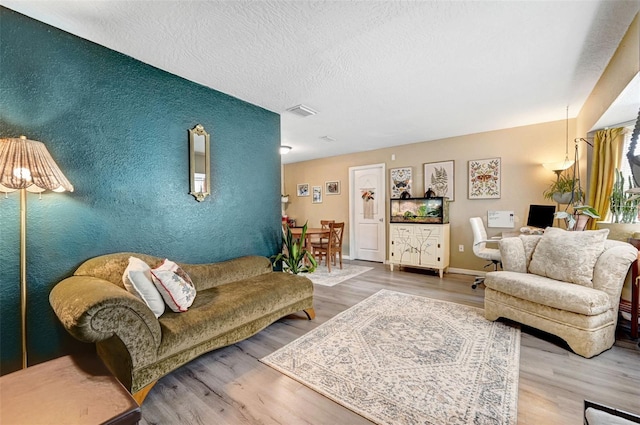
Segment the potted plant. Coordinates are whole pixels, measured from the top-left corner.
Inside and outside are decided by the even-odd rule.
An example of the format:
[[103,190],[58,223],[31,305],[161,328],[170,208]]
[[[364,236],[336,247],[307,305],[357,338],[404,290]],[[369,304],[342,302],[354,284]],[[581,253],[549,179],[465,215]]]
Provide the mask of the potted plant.
[[555,213],[553,217],[565,220],[567,230],[576,230],[580,231],[585,229],[590,218],[596,219],[601,218],[599,214],[593,207],[586,205],[573,206],[573,213],[566,211],[560,211]]
[[568,204],[577,202],[580,203],[584,197],[584,193],[581,189],[579,179],[574,179],[570,174],[561,174],[543,193],[544,198],[547,199],[552,200],[560,204]]
[[283,252],[277,254],[271,257],[272,263],[275,266],[277,262],[282,261],[282,265],[283,271],[294,274],[303,273],[311,273],[317,268],[317,262],[311,252],[304,247],[304,242],[306,237],[307,223],[305,223],[302,229],[301,235],[299,241],[294,238],[288,225],[283,226]]
[[287,193],[286,195],[282,194],[281,197],[281,202],[283,203],[287,203],[289,200],[289,196]]

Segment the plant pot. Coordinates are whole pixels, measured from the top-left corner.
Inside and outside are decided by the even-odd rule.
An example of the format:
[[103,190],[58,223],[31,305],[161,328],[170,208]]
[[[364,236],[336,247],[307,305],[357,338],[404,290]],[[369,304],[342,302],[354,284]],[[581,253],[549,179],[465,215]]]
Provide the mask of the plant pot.
[[584,214],[574,214],[574,218],[576,219],[576,223],[573,230],[578,231],[584,231],[589,221],[590,217]]
[[572,202],[572,192],[565,192],[561,193],[553,193],[552,197],[554,201],[560,204],[568,204]]
[[281,196],[281,202],[284,203],[288,203],[289,199],[289,197],[287,196]]

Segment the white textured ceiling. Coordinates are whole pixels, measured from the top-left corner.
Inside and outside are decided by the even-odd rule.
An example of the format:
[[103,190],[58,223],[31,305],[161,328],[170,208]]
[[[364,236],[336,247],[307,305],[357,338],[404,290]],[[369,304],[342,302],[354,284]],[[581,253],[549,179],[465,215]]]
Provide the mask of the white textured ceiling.
[[[603,71],[640,6],[638,0],[564,1],[293,1],[104,1],[88,0],[62,1],[0,0],[4,6],[167,71],[257,105],[282,115],[282,143],[294,147],[283,162],[292,162],[504,128],[564,119],[567,105],[570,117],[575,117]],[[287,108],[302,103],[320,112],[306,119],[286,112]],[[333,143],[320,139],[330,135]]]

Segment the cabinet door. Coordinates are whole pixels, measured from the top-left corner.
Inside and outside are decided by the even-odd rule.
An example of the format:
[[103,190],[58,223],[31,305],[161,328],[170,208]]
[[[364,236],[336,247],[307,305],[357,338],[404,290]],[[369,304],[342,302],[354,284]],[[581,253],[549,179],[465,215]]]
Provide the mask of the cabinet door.
[[440,227],[424,226],[415,228],[414,239],[413,245],[414,244],[416,251],[415,265],[428,266],[437,266],[441,261]]
[[413,228],[409,226],[391,226],[390,229],[391,233],[390,237],[391,241],[391,251],[390,249],[391,262],[397,264],[412,264],[412,251],[414,251],[413,244]]

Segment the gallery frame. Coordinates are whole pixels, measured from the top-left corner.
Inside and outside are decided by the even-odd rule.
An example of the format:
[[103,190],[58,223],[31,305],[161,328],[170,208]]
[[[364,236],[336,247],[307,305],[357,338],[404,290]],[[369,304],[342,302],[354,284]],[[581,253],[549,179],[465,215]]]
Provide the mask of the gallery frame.
[[307,183],[303,183],[301,184],[297,184],[297,196],[299,197],[303,197],[310,196],[309,189],[309,184]]
[[340,181],[328,181],[326,182],[325,183],[325,194],[328,195],[339,195],[340,193]]
[[468,199],[499,199],[501,196],[501,158],[493,158],[473,160],[468,160]]
[[449,160],[445,161],[433,162],[423,164],[424,170],[424,189],[425,193],[430,189],[435,192],[435,197],[447,197],[450,202],[455,201],[455,164],[454,160]]
[[320,186],[313,186],[312,189],[312,203],[322,203],[322,187]]
[[406,192],[411,198],[412,194],[412,167],[402,167],[390,169],[390,182],[391,198],[396,199],[400,198]]

